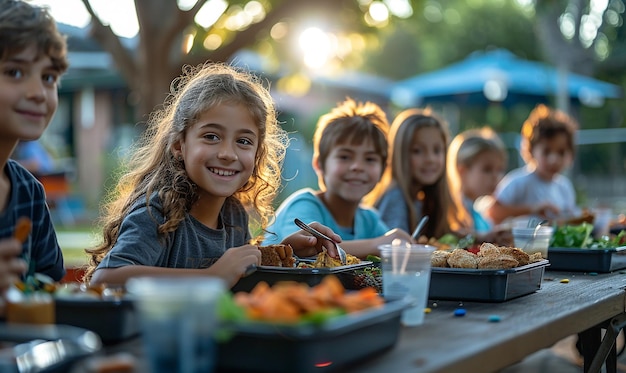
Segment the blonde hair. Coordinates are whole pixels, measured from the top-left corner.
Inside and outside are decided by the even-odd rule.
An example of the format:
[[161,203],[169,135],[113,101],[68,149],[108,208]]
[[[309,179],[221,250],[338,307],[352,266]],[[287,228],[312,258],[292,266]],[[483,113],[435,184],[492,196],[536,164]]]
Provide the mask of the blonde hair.
[[[390,158],[390,165],[386,169],[378,188],[372,196],[372,201],[378,201],[388,189],[396,186],[401,190],[405,204],[409,211],[409,226],[412,231],[418,223],[418,217],[428,215],[430,219],[423,232],[430,237],[439,237],[457,227],[450,218],[455,217],[456,213],[450,213],[449,209],[454,208],[450,198],[447,183],[445,166],[441,177],[432,185],[417,185],[412,175],[411,163],[406,160],[411,151],[414,135],[417,130],[424,128],[435,128],[440,131],[446,152],[449,139],[447,123],[430,109],[425,109],[408,109],[398,114],[392,123],[389,134]],[[423,211],[415,211],[414,202],[417,198],[423,201]]]
[[507,157],[506,149],[504,144],[495,132],[489,127],[484,127],[479,129],[472,129],[459,133],[452,141],[448,149],[447,158],[447,172],[448,182],[452,200],[456,207],[456,219],[463,228],[473,229],[474,222],[472,217],[463,205],[463,200],[462,185],[458,168],[461,166],[470,166],[481,153],[488,152],[493,152],[500,155],[506,163]]
[[240,201],[249,210],[253,209],[262,231],[266,228],[274,213],[272,204],[281,184],[280,169],[288,142],[286,132],[278,125],[274,104],[269,92],[254,75],[224,64],[208,63],[197,67],[185,66],[182,74],[172,82],[169,95],[161,109],[156,111],[150,116],[147,129],[138,148],[134,151],[127,165],[128,172],[122,176],[104,209],[103,224],[103,243],[93,249],[85,251],[91,256],[84,280],[88,281],[98,265],[115,244],[123,220],[136,202],[143,198],[147,201],[156,192],[162,203],[165,220],[158,228],[159,234],[163,236],[176,230],[198,197],[195,184],[189,179],[183,164],[174,157],[171,147],[183,138],[186,132],[204,112],[223,103],[245,104],[259,129],[259,145],[256,155],[254,171],[247,182],[232,196]]
[[[389,127],[386,115],[382,109],[376,104],[371,102],[358,103],[348,97],[344,102],[340,103],[328,113],[321,116],[317,124],[313,139],[314,152],[313,160],[319,164],[320,169],[324,172],[324,165],[327,158],[334,148],[339,144],[359,144],[369,140],[373,143],[376,153],[381,156],[383,172],[387,163],[388,153],[388,147],[387,138]],[[323,192],[326,188],[322,175],[318,177],[318,185]]]

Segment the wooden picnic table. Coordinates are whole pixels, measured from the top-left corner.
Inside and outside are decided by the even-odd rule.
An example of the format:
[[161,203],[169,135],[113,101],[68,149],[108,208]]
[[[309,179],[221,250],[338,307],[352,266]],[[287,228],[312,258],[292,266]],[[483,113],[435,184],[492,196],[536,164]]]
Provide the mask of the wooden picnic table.
[[[447,372],[480,373],[494,372],[519,362],[534,352],[550,347],[563,338],[577,334],[582,338],[585,357],[585,372],[598,373],[606,360],[606,373],[616,372],[615,332],[626,324],[626,274],[618,272],[594,275],[579,273],[546,271],[542,283],[541,289],[534,293],[500,303],[441,301],[429,300],[430,313],[426,315],[424,324],[417,327],[402,327],[397,344],[387,351],[339,370],[343,372],[370,372],[383,373],[396,372],[443,373]],[[130,352],[139,357],[139,371],[145,368],[140,337],[107,348],[108,353]],[[462,307],[467,313],[463,316],[454,316],[454,310]],[[606,331],[607,338],[601,340],[601,331]]]
[[[580,273],[546,271],[541,288],[538,292],[500,303],[458,302],[429,300],[431,311],[427,316],[423,325],[412,328],[403,328],[398,343],[390,351],[357,364],[350,372],[450,372],[479,373],[494,372],[518,362],[530,354],[547,347],[570,335],[579,334],[582,339],[585,357],[585,372],[596,372],[608,356],[607,372],[616,372],[614,329],[620,328],[624,323],[626,299],[626,274],[617,272],[608,274],[591,275]],[[600,347],[602,329],[608,330],[609,339]],[[464,317],[455,316],[453,311],[462,307],[466,312]],[[593,358],[597,355],[597,359],[592,367]]]

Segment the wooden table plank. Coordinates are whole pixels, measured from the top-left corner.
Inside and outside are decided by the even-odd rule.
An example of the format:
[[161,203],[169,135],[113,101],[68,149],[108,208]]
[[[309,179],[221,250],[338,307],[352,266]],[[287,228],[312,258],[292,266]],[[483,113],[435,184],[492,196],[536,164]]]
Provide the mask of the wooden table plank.
[[[466,302],[461,305],[468,313],[463,317],[454,317],[454,310],[459,307],[459,302],[436,302],[436,308],[430,300],[432,312],[426,315],[425,323],[419,327],[403,328],[399,341],[392,350],[361,363],[354,368],[354,372],[478,372],[482,373],[496,371],[519,361],[531,353],[550,346],[564,337],[575,334],[597,325],[625,311],[626,295],[626,275],[621,273],[605,274],[593,276],[580,273],[546,272],[541,289],[535,293],[501,303]],[[489,315],[498,315],[502,321],[496,323],[489,322]],[[570,283],[560,283],[566,277]]]

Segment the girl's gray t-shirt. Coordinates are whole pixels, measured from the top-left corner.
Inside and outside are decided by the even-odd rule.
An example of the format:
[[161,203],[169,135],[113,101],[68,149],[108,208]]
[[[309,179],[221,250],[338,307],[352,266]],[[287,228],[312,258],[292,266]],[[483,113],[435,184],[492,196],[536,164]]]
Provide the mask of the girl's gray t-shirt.
[[150,202],[150,209],[146,204],[145,198],[140,200],[123,220],[117,241],[97,268],[115,268],[131,265],[139,265],[176,268],[185,268],[196,269],[209,267],[219,259],[227,249],[244,245],[250,242],[251,237],[248,226],[249,219],[247,213],[241,203],[236,199],[232,197],[227,198],[221,210],[219,218],[220,229],[212,229],[206,226],[189,214],[185,216],[176,230],[164,236],[158,234],[157,228],[164,220],[161,205],[157,197],[153,196]]
[[[393,186],[384,193],[376,204],[376,207],[383,221],[390,229],[397,228],[402,229],[406,232],[410,232],[414,229],[409,226],[409,209],[405,202],[401,189],[397,186]],[[418,213],[418,220],[421,219],[422,202],[416,198],[413,202],[416,210]]]

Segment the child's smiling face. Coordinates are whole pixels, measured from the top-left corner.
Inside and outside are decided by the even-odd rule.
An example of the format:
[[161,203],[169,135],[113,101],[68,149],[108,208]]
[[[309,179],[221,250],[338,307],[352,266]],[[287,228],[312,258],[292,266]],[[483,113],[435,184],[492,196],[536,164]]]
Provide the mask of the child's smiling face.
[[413,179],[419,184],[423,186],[435,184],[442,176],[445,168],[446,148],[441,130],[435,127],[424,127],[416,130],[413,137],[412,145],[410,151],[410,159]]
[[316,167],[317,173],[322,173],[327,195],[334,195],[346,201],[359,203],[363,197],[373,190],[373,189],[380,179],[382,174],[383,166],[382,158],[371,141],[367,141],[357,145],[346,142],[336,145],[331,151],[325,161],[324,167]]
[[20,140],[33,140],[39,138],[51,120],[57,108],[58,103],[57,84],[60,74],[48,56],[38,56],[37,45],[33,44],[20,52],[4,59],[0,63],[1,74],[0,79],[0,134],[3,139]]
[[246,107],[241,104],[222,103],[201,114],[197,121],[186,132],[184,138],[180,143],[180,152],[184,162],[185,169],[189,177],[198,187],[199,194],[205,198],[216,198],[221,199],[231,196],[236,192],[248,181],[254,170],[257,150],[259,146],[259,131],[257,125]]

